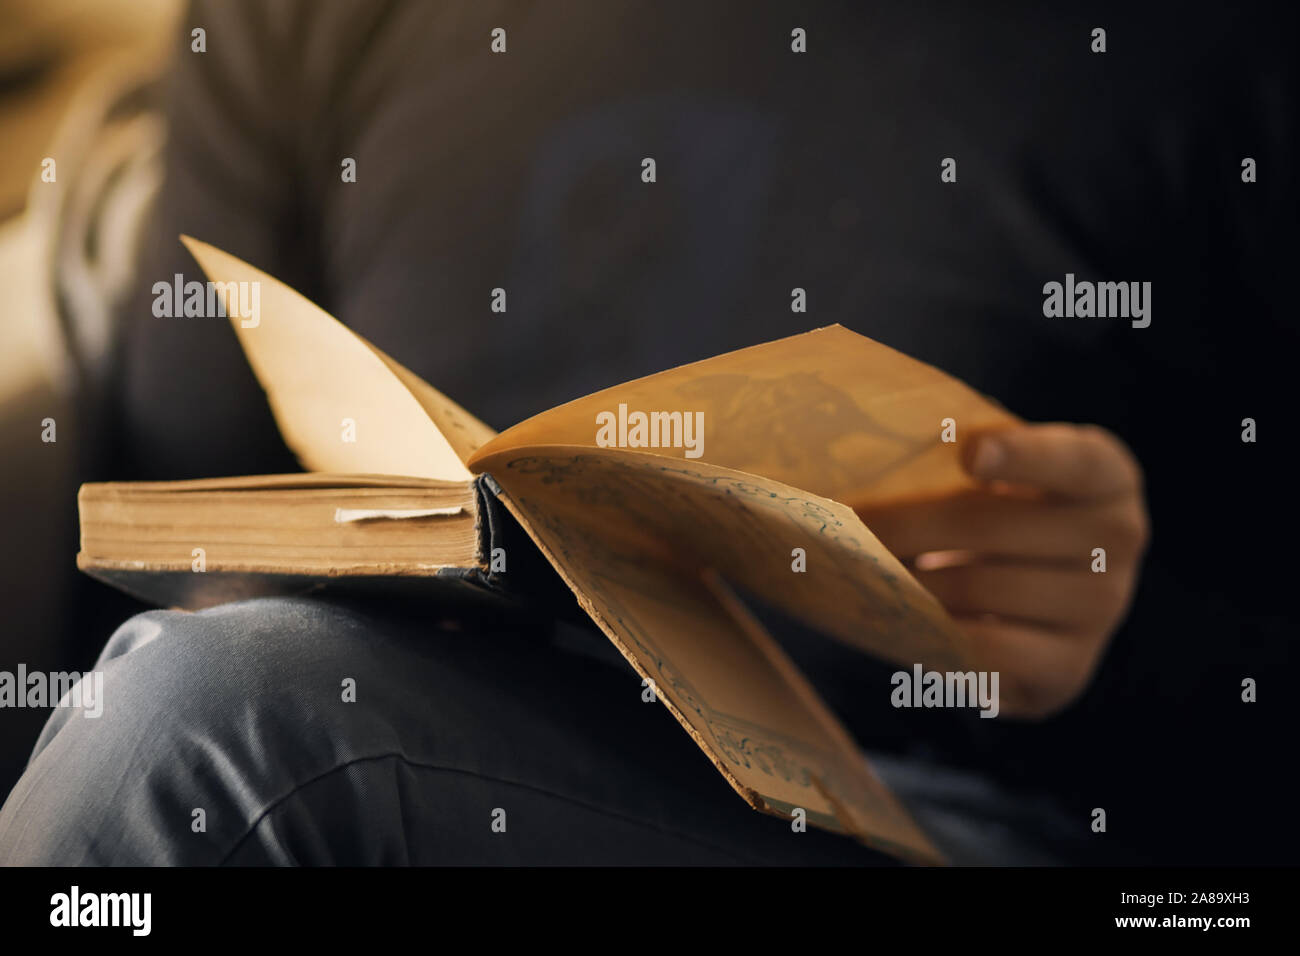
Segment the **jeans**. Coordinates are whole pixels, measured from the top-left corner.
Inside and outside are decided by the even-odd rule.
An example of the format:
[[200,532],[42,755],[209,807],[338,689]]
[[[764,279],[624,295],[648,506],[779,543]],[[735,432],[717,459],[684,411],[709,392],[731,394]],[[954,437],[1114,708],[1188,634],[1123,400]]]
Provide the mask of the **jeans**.
[[[746,807],[661,706],[642,702],[639,678],[596,632],[501,623],[471,626],[357,601],[280,598],[238,602],[195,613],[156,611],[130,618],[109,640],[94,669],[103,673],[102,714],[95,719],[72,707],[55,707],[24,773],[0,811],[0,863],[29,865],[886,864],[892,861],[844,837],[818,831],[795,832],[788,821],[760,814]],[[1052,862],[1009,826],[1011,820],[1056,819],[971,776],[875,757],[875,765],[955,862]]]

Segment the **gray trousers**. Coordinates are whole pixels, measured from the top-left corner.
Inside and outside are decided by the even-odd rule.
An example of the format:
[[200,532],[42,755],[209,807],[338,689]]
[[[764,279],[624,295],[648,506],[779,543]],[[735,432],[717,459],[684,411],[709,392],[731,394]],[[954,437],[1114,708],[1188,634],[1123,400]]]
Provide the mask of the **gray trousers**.
[[[560,630],[558,638],[508,626],[435,630],[429,621],[360,604],[308,599],[261,599],[190,613],[155,611],[132,618],[111,637],[94,669],[103,675],[102,714],[94,718],[73,707],[55,707],[24,773],[0,811],[0,863],[45,865],[716,864],[866,864],[890,862],[847,839],[813,830],[804,832],[747,808],[661,706],[642,702],[640,681],[598,634]],[[878,759],[874,762],[940,844],[959,862],[1051,862],[1018,839],[1009,821],[1026,818],[1024,806],[979,779]]]

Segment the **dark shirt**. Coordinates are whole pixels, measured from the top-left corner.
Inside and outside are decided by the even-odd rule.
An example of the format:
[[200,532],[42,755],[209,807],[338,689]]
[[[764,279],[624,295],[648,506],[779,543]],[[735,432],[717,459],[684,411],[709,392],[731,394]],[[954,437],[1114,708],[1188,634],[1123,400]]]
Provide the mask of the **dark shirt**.
[[[1080,15],[1037,4],[991,5],[614,2],[199,2],[183,19],[168,89],[170,136],[165,185],[144,248],[138,293],[124,309],[116,430],[104,477],[174,478],[295,469],[226,320],[153,318],[151,284],[176,272],[202,277],[175,237],[184,231],[232,252],[288,282],[496,428],[606,385],[835,321],[950,371],[1027,419],[1097,422],[1125,438],[1145,466],[1154,537],[1136,605],[1085,697],[1059,717],[1035,725],[890,710],[886,670],[806,639],[798,653],[861,740],[902,750],[920,747],[1056,795],[1088,826],[1092,807],[1107,807],[1113,842],[1163,860],[1275,858],[1292,773],[1276,729],[1293,725],[1289,580],[1281,549],[1296,539],[1284,483],[1288,385],[1296,351],[1294,279],[1297,252],[1295,11],[1242,5],[1178,18],[1093,7]],[[1079,279],[1152,282],[1151,327],[1138,330],[1122,319],[1044,318],[1043,284]],[[1260,681],[1259,704],[1240,701],[1242,678]],[[1258,419],[1259,443],[1240,441],[1242,418]],[[792,288],[807,289],[808,313],[790,311]],[[507,53],[490,52],[492,28],[507,30]],[[190,52],[192,27],[205,28],[207,53]],[[807,54],[791,52],[792,28],[807,30]],[[1107,29],[1107,53],[1091,52],[1093,27]],[[1257,160],[1258,182],[1242,183],[1242,158]],[[495,287],[507,290],[508,312],[489,309]],[[957,160],[957,182],[942,183],[940,162]],[[641,181],[644,157],[656,159],[657,183]],[[356,159],[357,182],[340,181],[345,157]]]

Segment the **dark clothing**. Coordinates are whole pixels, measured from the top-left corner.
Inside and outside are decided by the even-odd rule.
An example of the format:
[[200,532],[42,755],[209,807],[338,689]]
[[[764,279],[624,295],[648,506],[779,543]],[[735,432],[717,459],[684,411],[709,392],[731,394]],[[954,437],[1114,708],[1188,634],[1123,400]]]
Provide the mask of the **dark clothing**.
[[[889,708],[886,671],[793,634],[828,697],[863,743],[902,752],[915,747],[1057,795],[1086,827],[1095,806],[1109,812],[1103,852],[1165,862],[1288,859],[1295,848],[1277,834],[1294,781],[1268,737],[1294,727],[1289,586],[1278,543],[1296,540],[1282,456],[1296,340],[1292,283],[1297,255],[1295,8],[1233,5],[1197,16],[1091,9],[1084,17],[1037,4],[957,6],[757,3],[201,2],[186,18],[171,89],[168,176],[124,330],[115,454],[100,477],[173,478],[294,469],[226,321],[153,318],[150,286],[179,272],[200,277],[175,236],[193,233],[284,279],[497,428],[588,391],[684,362],[836,321],[946,369],[1030,419],[1096,422],[1120,434],[1144,463],[1154,536],[1136,604],[1087,694],[1063,715],[1035,726]],[[1153,283],[1150,328],[1115,319],[1044,318],[1043,285],[1066,277]],[[207,53],[189,52],[189,29],[207,29]],[[1240,701],[1244,677],[1260,680],[1259,703]],[[1259,443],[1240,441],[1242,418],[1259,420]],[[807,289],[808,313],[791,313],[792,288]],[[792,28],[807,30],[808,53],[790,51]],[[490,52],[492,28],[507,30],[507,53]],[[1108,52],[1093,54],[1091,30],[1106,28]],[[1243,157],[1257,161],[1258,182],[1241,181]],[[940,181],[943,159],[957,160],[957,182]],[[489,311],[496,287],[508,294],[506,314]],[[356,159],[357,182],[341,182],[343,159]],[[657,182],[641,181],[645,157],[656,160]],[[703,762],[681,739],[681,759]]]

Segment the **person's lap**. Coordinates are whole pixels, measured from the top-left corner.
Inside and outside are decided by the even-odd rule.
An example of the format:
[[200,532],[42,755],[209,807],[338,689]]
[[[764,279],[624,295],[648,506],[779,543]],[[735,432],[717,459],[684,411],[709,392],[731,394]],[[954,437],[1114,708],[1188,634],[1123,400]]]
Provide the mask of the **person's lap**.
[[816,831],[794,832],[788,822],[758,814],[744,805],[661,706],[642,702],[640,681],[630,667],[559,648],[548,627],[445,630],[405,612],[385,613],[374,605],[303,599],[266,599],[222,606],[201,613],[152,612],[130,619],[110,640],[96,666],[104,679],[102,716],[93,720],[70,708],[55,708],[28,767],[0,812],[0,861],[18,864],[576,864],[881,863],[886,859],[846,839]]

